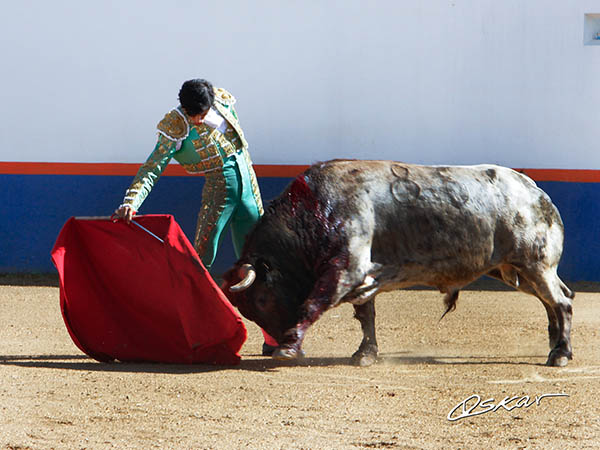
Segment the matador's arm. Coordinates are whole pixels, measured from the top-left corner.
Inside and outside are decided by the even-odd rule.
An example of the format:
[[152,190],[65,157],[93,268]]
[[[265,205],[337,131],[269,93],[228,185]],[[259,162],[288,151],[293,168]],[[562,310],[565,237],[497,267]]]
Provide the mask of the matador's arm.
[[141,205],[148,195],[175,153],[180,149],[181,143],[189,133],[189,126],[184,116],[176,108],[166,115],[164,119],[158,124],[158,130],[159,134],[157,143],[153,151],[146,161],[140,168],[125,195],[123,202],[119,207],[120,208],[127,206],[134,211],[138,211]]

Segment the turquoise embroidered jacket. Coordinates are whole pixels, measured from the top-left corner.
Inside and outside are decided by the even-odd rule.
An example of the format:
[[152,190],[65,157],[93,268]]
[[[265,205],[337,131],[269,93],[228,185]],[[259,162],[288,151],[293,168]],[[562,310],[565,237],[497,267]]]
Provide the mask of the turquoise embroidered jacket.
[[143,202],[172,158],[178,161],[188,173],[205,174],[208,183],[215,178],[221,181],[224,158],[238,152],[243,155],[250,173],[253,194],[262,215],[263,209],[259,189],[249,153],[247,144],[234,107],[235,99],[228,91],[218,87],[215,91],[215,100],[213,106],[227,121],[227,130],[223,133],[204,124],[192,125],[185,111],[180,106],[167,113],[157,126],[158,134],[158,141],[152,153],[140,168],[125,195],[122,206],[128,205],[137,212]]

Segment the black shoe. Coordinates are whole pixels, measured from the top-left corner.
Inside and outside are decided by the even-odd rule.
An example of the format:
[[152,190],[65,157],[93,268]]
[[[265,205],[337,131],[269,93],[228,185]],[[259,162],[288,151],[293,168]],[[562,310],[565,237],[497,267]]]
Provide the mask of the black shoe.
[[262,355],[265,356],[271,356],[278,347],[276,346],[272,346],[265,343],[263,343],[262,348]]

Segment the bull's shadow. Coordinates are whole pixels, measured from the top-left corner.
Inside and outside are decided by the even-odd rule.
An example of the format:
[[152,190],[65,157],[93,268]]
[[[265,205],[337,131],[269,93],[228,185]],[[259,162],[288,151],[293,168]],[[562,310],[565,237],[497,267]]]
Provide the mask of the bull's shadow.
[[[226,366],[222,365],[198,364],[173,364],[146,362],[99,362],[85,355],[0,355],[0,366],[12,366],[34,368],[98,372],[140,373],[186,374],[191,373],[203,373],[232,370],[255,372],[271,372],[283,367],[333,367],[338,366],[343,367],[352,366],[351,357],[308,357],[295,361],[278,361],[267,357],[255,359],[256,355],[248,355],[254,358],[242,359],[239,365]],[[408,353],[397,353],[381,354],[376,364],[403,365],[470,365],[474,366],[487,365],[517,365],[544,366],[543,362],[522,361],[525,359],[538,359],[542,361],[546,358],[542,355],[520,356],[516,357],[448,356],[415,355]]]
[[[408,352],[400,352],[398,353],[380,353],[378,359],[378,364],[402,365],[414,365],[418,364],[431,365],[447,365],[451,366],[468,365],[476,366],[485,365],[514,365],[545,366],[546,355],[531,355],[507,356],[473,356],[415,355]],[[531,362],[537,358],[541,362]]]

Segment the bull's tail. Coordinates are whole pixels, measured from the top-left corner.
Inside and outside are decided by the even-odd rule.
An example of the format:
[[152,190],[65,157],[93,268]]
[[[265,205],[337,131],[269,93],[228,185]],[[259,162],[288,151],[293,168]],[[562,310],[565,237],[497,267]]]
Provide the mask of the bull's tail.
[[442,315],[439,320],[441,321],[447,313],[452,311],[456,309],[456,304],[459,294],[460,290],[453,290],[445,294],[444,301],[446,308],[445,312]]

